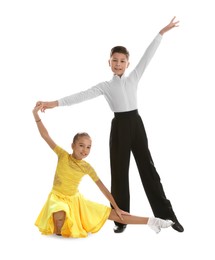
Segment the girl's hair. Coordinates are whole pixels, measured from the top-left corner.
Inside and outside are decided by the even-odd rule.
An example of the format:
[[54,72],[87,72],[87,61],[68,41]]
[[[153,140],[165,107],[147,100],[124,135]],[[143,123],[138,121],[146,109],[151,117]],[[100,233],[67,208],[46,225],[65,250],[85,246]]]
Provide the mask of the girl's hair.
[[85,132],[79,132],[81,133],[77,133],[73,138],[73,143],[74,143],[81,137],[86,137],[90,138],[89,134]]
[[110,54],[110,56],[111,58],[114,53],[121,53],[126,55],[127,59],[129,59],[129,55],[130,55],[127,49],[123,46],[116,46],[112,48]]

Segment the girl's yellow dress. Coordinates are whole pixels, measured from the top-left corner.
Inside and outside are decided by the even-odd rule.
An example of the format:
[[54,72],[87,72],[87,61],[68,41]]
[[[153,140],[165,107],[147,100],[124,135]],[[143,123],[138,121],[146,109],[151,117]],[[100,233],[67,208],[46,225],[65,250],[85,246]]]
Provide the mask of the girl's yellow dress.
[[43,235],[49,235],[54,233],[53,213],[62,210],[66,212],[66,216],[64,224],[61,231],[62,236],[78,238],[87,237],[88,233],[94,233],[100,230],[109,216],[111,208],[107,206],[87,200],[83,195],[79,193],[78,188],[80,182],[83,176],[87,174],[96,182],[99,179],[95,171],[90,164],[83,160],[77,160],[64,150],[57,145],[54,150],[58,157],[58,162],[52,189],[39,215],[36,220],[35,224]]

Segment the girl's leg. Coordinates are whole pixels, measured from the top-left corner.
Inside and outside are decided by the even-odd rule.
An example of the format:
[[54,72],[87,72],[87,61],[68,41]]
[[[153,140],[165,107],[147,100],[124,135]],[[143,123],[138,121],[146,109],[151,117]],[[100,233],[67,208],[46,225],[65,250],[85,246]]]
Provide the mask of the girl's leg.
[[64,211],[60,211],[53,213],[54,227],[55,227],[54,229],[54,233],[57,235],[61,235],[61,230],[63,226],[65,219],[65,215],[66,215]]
[[114,209],[111,209],[111,211],[108,219],[111,220],[115,221],[122,224],[147,224],[147,223],[149,219],[148,217],[143,217],[131,215],[123,215],[123,220],[121,220]]
[[119,223],[126,224],[143,224],[147,225],[151,228],[157,233],[159,233],[161,229],[162,228],[166,228],[172,226],[174,223],[170,220],[165,220],[158,218],[154,217],[150,218],[149,217],[145,217],[130,215],[123,215],[123,220],[121,220],[114,209],[111,209],[111,211],[108,219],[111,220],[115,221]]

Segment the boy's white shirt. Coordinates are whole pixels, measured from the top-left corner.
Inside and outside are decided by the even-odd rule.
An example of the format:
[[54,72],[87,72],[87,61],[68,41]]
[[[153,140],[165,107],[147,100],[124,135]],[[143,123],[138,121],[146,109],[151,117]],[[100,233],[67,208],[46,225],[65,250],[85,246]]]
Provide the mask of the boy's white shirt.
[[84,91],[74,94],[65,97],[58,100],[58,106],[67,106],[79,103],[87,100],[92,99],[101,95],[104,95],[110,107],[113,112],[126,112],[138,109],[137,108],[137,89],[139,81],[145,70],[155,53],[157,49],[160,44],[162,37],[159,33],[157,35],[147,48],[136,67],[131,72],[128,76],[123,75],[120,77],[116,75],[109,81],[100,82],[100,83]]

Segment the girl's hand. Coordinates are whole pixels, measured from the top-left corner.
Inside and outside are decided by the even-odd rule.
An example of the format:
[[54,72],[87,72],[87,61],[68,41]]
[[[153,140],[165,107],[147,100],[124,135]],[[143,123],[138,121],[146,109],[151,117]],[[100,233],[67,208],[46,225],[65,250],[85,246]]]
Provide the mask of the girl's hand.
[[123,215],[130,215],[130,213],[122,210],[118,208],[119,209],[115,209],[116,213],[119,217],[122,221],[123,219]]
[[38,113],[39,110],[42,110],[43,106],[41,103],[41,105],[37,105],[36,103],[36,105],[33,109],[33,113]]

